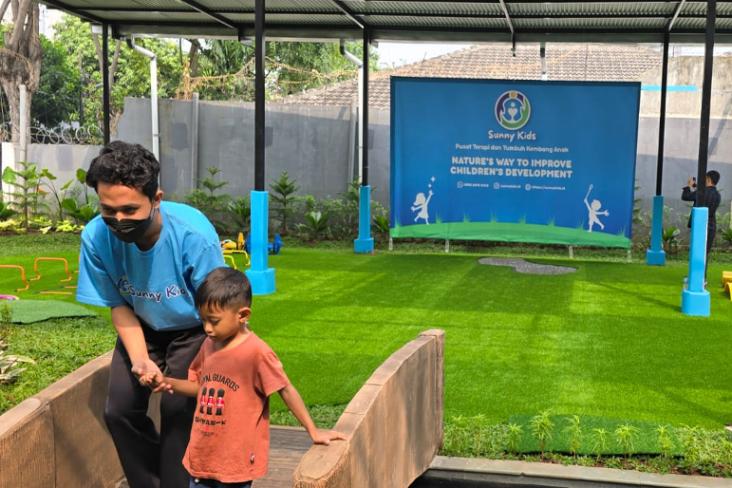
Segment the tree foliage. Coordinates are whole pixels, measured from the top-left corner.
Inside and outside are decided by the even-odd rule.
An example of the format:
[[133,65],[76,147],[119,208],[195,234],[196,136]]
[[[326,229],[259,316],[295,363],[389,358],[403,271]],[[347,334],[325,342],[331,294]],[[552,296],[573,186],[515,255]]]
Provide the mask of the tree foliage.
[[[281,42],[267,42],[266,57],[266,86],[268,98],[282,97],[308,89],[354,77],[357,72],[355,66],[340,54],[338,43]],[[196,70],[190,73],[196,80],[194,91],[198,91],[202,99],[223,100],[230,99],[253,100],[254,96],[253,75],[254,71],[254,51],[253,46],[226,40],[215,40],[200,44],[195,61]],[[361,59],[362,44],[357,42],[347,43],[347,49]],[[372,52],[370,66],[372,70],[377,69],[377,56]]]
[[63,46],[46,38],[41,35],[42,57],[42,67],[40,76],[39,87],[32,101],[31,114],[35,125],[41,124],[48,127],[53,127],[70,120],[79,120],[79,107],[81,99],[81,84],[77,69],[70,61]]
[[[4,18],[9,6],[12,16],[12,25],[3,31],[3,44],[0,48],[0,84],[5,95],[12,128],[12,141],[18,141],[20,136],[19,130],[21,117],[20,94],[20,85],[26,85],[28,95],[28,101],[32,102],[33,94],[38,88],[41,64],[41,49],[39,37],[39,6],[34,0],[13,0],[3,2],[0,6],[0,19]],[[29,119],[30,107],[26,107],[23,116]]]
[[[97,123],[102,117],[102,80],[97,53],[92,36],[90,24],[86,23],[75,17],[66,15],[55,27],[54,43],[64,48],[71,64],[77,68],[82,91],[83,107],[83,120]],[[150,91],[149,60],[125,46],[121,46],[120,53],[111,94],[112,113],[119,113],[123,107],[124,97],[149,97]],[[136,43],[154,52],[158,58],[158,74],[159,98],[173,97],[180,83],[182,71],[178,47],[174,42],[160,39],[137,39]]]
[[[54,39],[41,38],[42,58],[37,94],[32,100],[32,124],[53,127],[65,122],[79,121],[83,125],[100,127],[102,117],[102,81],[98,49],[89,24],[67,14],[54,27]],[[184,57],[180,44],[170,40],[145,38],[135,40],[138,44],[156,53],[158,60],[159,98],[172,98],[181,93],[199,92],[201,99],[216,100],[254,100],[254,48],[236,41],[218,40],[207,41],[192,39],[190,52]],[[268,98],[276,98],[356,76],[356,67],[341,54],[337,43],[273,42],[267,42],[266,85]],[[124,97],[150,97],[149,60],[122,43],[116,56],[116,41],[110,40],[110,65],[114,66],[112,79],[111,104],[113,118],[123,110]],[[11,112],[7,98],[0,96],[0,123],[9,121]],[[362,43],[347,43],[347,49],[361,59]],[[0,25],[0,49],[4,36],[13,26]],[[186,84],[184,78],[184,64],[189,66],[188,79],[196,82]],[[376,69],[377,57],[371,54],[371,69]]]

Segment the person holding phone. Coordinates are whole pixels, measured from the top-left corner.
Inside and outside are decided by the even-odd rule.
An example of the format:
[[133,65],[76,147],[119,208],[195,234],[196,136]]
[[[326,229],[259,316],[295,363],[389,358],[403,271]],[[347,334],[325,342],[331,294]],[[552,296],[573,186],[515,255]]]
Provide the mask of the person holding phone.
[[[704,201],[700,202],[700,206],[708,208],[708,219],[705,266],[705,279],[706,277],[706,270],[708,266],[708,261],[709,253],[712,247],[716,233],[716,213],[721,201],[721,196],[716,186],[720,179],[720,172],[711,170],[706,173],[706,180],[704,195]],[[690,176],[687,186],[683,187],[682,194],[682,200],[687,201],[696,202],[697,196],[696,186],[697,188],[696,178]],[[691,215],[688,222],[688,227],[691,228]]]

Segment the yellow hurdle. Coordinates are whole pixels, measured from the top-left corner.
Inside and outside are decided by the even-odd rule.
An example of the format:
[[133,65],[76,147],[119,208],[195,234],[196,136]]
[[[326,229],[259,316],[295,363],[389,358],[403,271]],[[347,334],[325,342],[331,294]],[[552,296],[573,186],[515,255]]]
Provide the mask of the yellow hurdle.
[[30,284],[26,277],[26,273],[24,267],[20,265],[0,265],[0,269],[12,269],[16,270],[20,272],[20,276],[22,281],[25,286],[23,288],[19,288],[15,291],[26,291],[30,288]]
[[[250,266],[250,258],[248,254],[245,250],[224,250],[223,253],[225,261],[229,258],[233,261],[234,259],[234,255],[243,255],[244,266],[246,267]],[[236,269],[236,266],[232,266]]]
[[70,282],[74,279],[69,269],[69,264],[67,259],[58,257],[37,257],[34,261],[34,266],[33,268],[36,276],[30,279],[30,281],[35,281],[40,280],[42,276],[39,270],[39,262],[59,262],[63,264],[66,277],[65,279],[61,279],[60,282]]

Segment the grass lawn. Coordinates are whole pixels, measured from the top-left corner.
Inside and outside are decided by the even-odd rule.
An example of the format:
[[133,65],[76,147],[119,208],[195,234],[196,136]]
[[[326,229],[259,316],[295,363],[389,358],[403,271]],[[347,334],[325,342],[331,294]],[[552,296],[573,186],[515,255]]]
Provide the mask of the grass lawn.
[[[379,252],[374,256],[360,256],[347,249],[315,249],[286,247],[269,261],[277,271],[277,294],[254,298],[252,328],[278,352],[291,379],[321,419],[334,418],[383,359],[423,330],[438,327],[446,330],[446,422],[526,423],[528,418],[550,408],[553,415],[579,415],[597,425],[629,422],[639,425],[692,425],[715,429],[732,422],[732,304],[717,284],[724,264],[710,265],[711,318],[690,318],[679,313],[680,295],[687,264],[677,261],[657,269],[641,264],[541,257],[540,261],[578,267],[577,273],[560,276],[534,276],[515,273],[511,268],[478,265],[478,254]],[[30,367],[17,386],[0,387],[0,411],[65,372],[113,346],[114,334],[105,310],[98,319],[56,321],[18,327],[10,337],[11,351],[32,355],[40,364]],[[31,269],[34,255],[64,256],[75,263],[78,237],[37,236],[28,237],[0,237],[0,264],[20,263]],[[9,293],[18,285],[12,273],[0,269],[0,293]],[[21,297],[39,298],[32,290]],[[282,410],[282,404],[275,400],[273,410]]]

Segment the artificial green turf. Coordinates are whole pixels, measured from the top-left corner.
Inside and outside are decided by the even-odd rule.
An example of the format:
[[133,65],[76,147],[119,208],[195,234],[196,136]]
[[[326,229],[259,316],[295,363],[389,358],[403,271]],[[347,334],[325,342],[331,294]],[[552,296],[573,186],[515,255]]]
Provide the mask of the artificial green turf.
[[[280,255],[270,257],[270,265],[276,268],[277,293],[254,298],[251,327],[275,349],[281,358],[289,376],[309,405],[344,406],[378,365],[392,353],[423,330],[438,327],[446,330],[446,418],[482,416],[484,422],[496,423],[532,416],[548,408],[556,416],[574,415],[616,423],[693,425],[716,429],[732,420],[732,368],[728,367],[732,342],[732,304],[716,283],[724,266],[712,263],[709,270],[713,315],[709,318],[692,318],[679,313],[681,290],[686,264],[678,261],[661,268],[632,264],[542,258],[542,262],[578,267],[577,273],[559,276],[520,275],[509,268],[478,265],[480,255],[380,252],[373,256],[355,255],[349,250],[319,250],[286,246]],[[15,285],[9,274],[0,274],[0,293],[10,293]],[[32,262],[32,256],[0,255],[0,263]],[[102,344],[111,348],[112,325],[89,331],[106,337]],[[75,259],[73,246],[55,245],[53,251]],[[77,339],[62,328],[55,332],[68,342]],[[278,400],[272,402],[276,414],[284,408]],[[37,298],[34,287],[26,296]]]
[[80,305],[66,301],[54,300],[40,300],[25,299],[21,300],[11,301],[7,304],[10,308],[12,316],[12,322],[18,324],[25,324],[45,321],[56,318],[83,317],[89,317],[97,315],[94,311]]
[[30,356],[37,364],[23,365],[26,369],[17,382],[9,385],[0,385],[0,414],[26,398],[31,396],[114,346],[116,334],[108,321],[98,318],[67,318],[12,327],[8,340],[9,344],[8,353]]
[[[556,415],[576,414],[611,419],[720,427],[732,418],[732,368],[727,367],[732,336],[731,305],[720,289],[712,288],[712,318],[690,318],[678,312],[684,265],[651,268],[641,264],[552,261],[578,267],[578,273],[561,276],[520,275],[508,268],[477,265],[476,256],[379,254],[375,256],[355,256],[350,251],[330,252],[289,249],[270,261],[278,269],[277,294],[255,299],[252,324],[279,352],[291,376],[311,404],[345,404],[370,373],[390,353],[424,329],[438,327],[446,329],[446,417],[485,415],[489,421],[502,422],[516,415],[532,415],[549,408]],[[722,269],[712,264],[709,276],[718,276]]]

